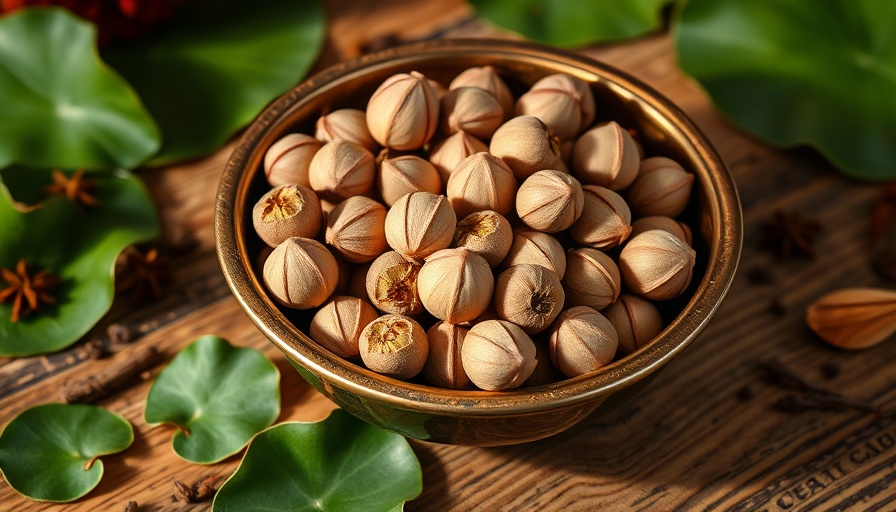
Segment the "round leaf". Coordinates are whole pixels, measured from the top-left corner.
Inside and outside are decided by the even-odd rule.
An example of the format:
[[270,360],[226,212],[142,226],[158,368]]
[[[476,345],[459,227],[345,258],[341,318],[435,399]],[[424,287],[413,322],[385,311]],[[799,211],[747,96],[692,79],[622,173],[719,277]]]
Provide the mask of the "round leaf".
[[103,56],[135,86],[160,125],[165,138],[161,153],[154,158],[153,163],[160,164],[202,155],[219,147],[237,130],[250,122],[268,102],[297,83],[314,62],[324,41],[325,23],[323,11],[316,0],[270,0],[259,8],[247,9],[244,2],[236,0],[217,1],[198,1],[180,11],[164,31],[157,32],[127,46],[109,50]]
[[422,490],[422,472],[415,454],[403,437],[362,421],[337,408],[326,420],[314,423],[283,423],[267,429],[253,439],[238,469],[217,492],[213,507],[216,512],[287,511],[379,511],[402,510],[404,502],[418,496]]
[[661,24],[660,11],[669,0],[471,0],[478,14],[501,27],[518,32],[527,38],[548,44],[570,47],[637,36],[659,28]]
[[869,179],[888,179],[896,177],[896,88],[896,38],[890,37],[896,21],[896,3],[888,0],[828,0],[822,7],[816,0],[728,0],[692,0],[687,2],[678,19],[676,37],[681,67],[704,86],[721,110],[747,130],[776,145],[787,146],[804,143],[814,146],[851,176]]
[[144,415],[147,422],[153,424],[169,423],[179,428],[173,439],[174,450],[182,458],[195,463],[212,463],[217,462],[239,451],[255,434],[273,423],[280,410],[279,372],[274,364],[259,351],[249,348],[237,348],[217,336],[203,336],[182,350],[161,373],[151,387],[147,401]]
[[0,437],[0,470],[11,487],[29,498],[40,501],[69,502],[89,493],[99,482],[103,474],[103,464],[97,457],[119,452],[130,446],[134,438],[133,429],[126,419],[94,405],[44,404],[26,410],[8,424]]
[[[0,303],[0,357],[35,355],[59,350],[78,340],[109,310],[114,296],[113,271],[116,258],[125,247],[157,236],[158,226],[153,204],[140,180],[128,171],[89,173],[85,176],[97,184],[93,193],[99,203],[95,207],[83,208],[60,196],[50,197],[37,208],[27,209],[15,203],[12,197],[33,202],[42,197],[43,188],[52,182],[51,173],[45,170],[12,168],[0,172],[0,268],[12,269],[23,257],[34,270],[46,270],[61,280],[52,293],[56,303],[13,322],[11,302]],[[0,287],[5,287],[5,282],[0,279]]]
[[59,7],[38,9],[21,9],[0,19],[0,167],[16,162],[41,167],[96,168],[135,167],[157,151],[161,140],[156,126],[131,87],[99,59],[95,48],[96,28]]

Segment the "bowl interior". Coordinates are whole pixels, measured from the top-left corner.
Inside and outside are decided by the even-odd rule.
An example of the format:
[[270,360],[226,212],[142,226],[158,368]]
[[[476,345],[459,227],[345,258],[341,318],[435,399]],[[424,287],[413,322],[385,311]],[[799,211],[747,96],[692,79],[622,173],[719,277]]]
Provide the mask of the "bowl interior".
[[[322,380],[367,398],[387,400],[398,407],[441,413],[504,415],[568,405],[602,396],[641,380],[687,346],[702,330],[722,300],[732,280],[740,252],[741,240],[740,206],[731,176],[707,140],[677,107],[656,92],[627,75],[591,59],[529,44],[497,41],[459,40],[427,43],[398,48],[339,65],[318,74],[274,102],[249,128],[227,165],[219,191],[216,215],[216,236],[222,268],[235,295],[255,323],[291,359]],[[693,228],[697,262],[690,287],[680,298],[658,304],[667,326],[651,344],[595,373],[547,385],[504,392],[456,391],[431,387],[420,381],[405,382],[378,375],[325,350],[305,335],[314,310],[302,311],[279,307],[268,297],[256,261],[264,245],[252,229],[251,208],[268,188],[261,165],[266,149],[281,136],[293,132],[313,134],[315,121],[322,114],[341,108],[365,108],[367,100],[379,84],[395,73],[415,70],[446,85],[466,67],[494,65],[517,97],[538,79],[553,73],[567,73],[589,82],[597,103],[597,122],[615,120],[626,128],[634,129],[648,156],[666,156],[677,160],[697,176],[691,202],[681,218]]]

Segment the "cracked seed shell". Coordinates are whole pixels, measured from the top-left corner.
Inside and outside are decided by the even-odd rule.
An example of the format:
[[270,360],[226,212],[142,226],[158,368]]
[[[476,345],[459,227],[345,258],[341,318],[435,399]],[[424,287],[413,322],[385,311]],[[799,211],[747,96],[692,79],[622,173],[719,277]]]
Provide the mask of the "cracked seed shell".
[[465,248],[483,257],[492,268],[498,266],[506,256],[512,244],[513,234],[509,222],[502,216],[496,212],[489,210],[471,213],[458,223],[453,242],[451,247]]
[[319,200],[312,190],[300,185],[281,185],[271,190],[261,197],[253,208],[252,220],[256,232],[262,240],[270,246],[275,247],[290,237],[298,237],[313,238],[319,231],[321,224],[321,208]]
[[422,371],[427,359],[429,350],[426,332],[415,320],[402,315],[390,314],[375,319],[364,328],[359,338],[359,352],[364,363],[369,369],[381,374],[399,379],[410,379]]
[[391,251],[385,253],[374,260],[367,272],[365,280],[366,294],[373,305],[384,312],[412,316],[419,315],[424,309],[419,297],[417,283],[421,265],[404,257],[399,252]]

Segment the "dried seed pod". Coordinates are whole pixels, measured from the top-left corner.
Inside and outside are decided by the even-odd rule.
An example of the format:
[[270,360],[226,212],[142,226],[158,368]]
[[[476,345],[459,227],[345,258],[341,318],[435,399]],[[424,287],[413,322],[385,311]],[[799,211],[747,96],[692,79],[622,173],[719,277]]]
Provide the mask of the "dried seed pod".
[[513,207],[517,183],[511,170],[501,159],[488,153],[483,152],[472,155],[464,160],[448,180],[447,187],[447,196],[457,216],[464,217],[476,211],[491,210],[505,216]]
[[412,150],[422,147],[431,139],[438,125],[439,101],[428,80],[420,73],[413,71],[409,74],[400,73],[389,78],[374,92],[369,101],[366,112],[367,125],[371,135],[380,145],[399,150]]
[[569,228],[569,234],[576,242],[600,249],[609,249],[621,244],[629,237],[631,230],[631,212],[625,201],[616,193],[606,188],[593,185],[587,185],[583,187],[584,205],[582,216]]
[[491,210],[472,213],[458,223],[452,246],[467,249],[483,257],[492,268],[496,267],[506,256],[511,246],[513,235],[509,222],[502,216]]
[[531,339],[519,326],[505,320],[489,320],[477,324],[468,332],[463,344],[462,353],[463,368],[472,382],[481,389],[493,391],[516,388],[523,384],[532,374],[537,364],[535,345]]
[[423,312],[423,306],[418,293],[418,275],[421,268],[420,264],[410,261],[397,252],[391,250],[374,260],[366,274],[366,289],[367,295],[373,305],[382,311],[409,316],[415,316]]
[[351,358],[359,355],[359,348],[358,344],[361,332],[367,325],[379,316],[375,309],[366,301],[356,297],[344,296],[337,296],[332,299],[315,314],[310,323],[309,332],[312,339],[325,348],[344,358]]
[[652,300],[667,300],[681,295],[690,283],[695,262],[695,252],[676,236],[661,230],[652,230],[640,234],[629,241],[622,250],[619,257],[619,267],[624,283],[635,293]]
[[339,109],[320,117],[316,123],[315,132],[315,138],[324,142],[329,142],[340,139],[350,141],[374,154],[378,151],[379,146],[368,130],[364,111],[353,109]]
[[539,340],[533,340],[536,348],[536,355],[537,363],[535,369],[528,379],[524,382],[524,386],[530,387],[550,384],[564,379],[564,377],[552,364],[550,358],[550,348],[549,343]]
[[524,179],[538,171],[548,169],[566,171],[567,167],[561,156],[560,142],[541,120],[532,116],[523,116],[510,119],[495,131],[489,146],[489,152],[493,155],[502,159],[510,168],[518,179]]
[[612,362],[618,346],[618,337],[613,325],[602,315],[591,308],[584,306],[577,306],[564,311],[558,318],[550,336],[550,353],[552,362],[556,368],[568,377],[574,377],[594,371]]
[[461,357],[463,343],[469,328],[445,322],[437,322],[427,332],[429,344],[429,356],[423,371],[428,382],[433,385],[448,389],[464,389],[470,387],[470,380],[463,368]]
[[515,265],[526,264],[540,265],[554,272],[561,280],[566,273],[566,255],[563,247],[554,237],[540,232],[530,231],[521,231],[514,234],[510,250],[502,263],[501,267],[505,269]]
[[573,148],[572,165],[575,174],[583,183],[597,185],[614,190],[619,190],[627,187],[637,178],[641,161],[636,144],[628,132],[615,121],[599,124],[581,135],[577,140]]
[[641,216],[658,215],[674,217],[682,213],[690,199],[692,187],[695,176],[687,171],[678,163],[665,157],[653,157],[644,160],[641,164],[637,179],[632,183],[626,194],[626,198],[629,205],[634,212]]
[[539,265],[523,264],[510,267],[499,275],[495,286],[494,303],[499,316],[520,326],[529,334],[538,333],[548,327],[562,310],[565,299],[565,293],[560,281],[555,273]]
[[309,170],[309,179],[312,189],[324,199],[335,202],[357,195],[363,195],[371,189],[375,176],[375,168],[373,155],[365,149],[351,142],[340,139],[325,144],[312,159]]
[[621,288],[620,274],[617,265],[609,256],[598,250],[590,248],[578,248],[568,251],[566,260],[567,268],[563,283],[566,294],[566,303],[570,306],[587,306],[599,311],[616,301],[619,296]]
[[438,194],[442,192],[442,181],[436,168],[426,160],[414,155],[405,155],[392,158],[385,158],[380,162],[377,178],[377,187],[384,202],[390,206],[403,196],[414,192],[423,191]]
[[385,220],[387,212],[386,208],[378,202],[363,196],[355,196],[347,199],[335,207],[327,216],[326,242],[340,252],[345,259],[354,263],[362,263],[370,261],[385,252],[388,248],[385,235]]
[[502,108],[505,118],[509,117],[513,114],[514,108],[514,99],[512,94],[507,86],[492,66],[479,67],[469,68],[463,71],[455,77],[449,85],[449,89],[453,90],[463,87],[477,87],[488,91],[498,102]]
[[488,147],[482,142],[466,132],[460,131],[443,140],[436,145],[430,153],[430,162],[438,169],[443,184],[447,184],[451,175],[467,157],[480,152],[488,152]]
[[487,91],[474,87],[462,87],[449,91],[440,101],[442,131],[446,134],[452,134],[463,131],[482,139],[488,139],[503,122],[504,112],[496,98]]
[[663,327],[663,321],[659,311],[652,302],[632,294],[622,294],[616,302],[602,312],[614,327],[618,336],[618,345],[617,354],[622,357],[632,354],[647,344],[659,334]]
[[452,323],[460,323],[470,321],[481,315],[490,304],[494,285],[494,278],[487,262],[480,256],[461,247],[460,249],[444,249],[430,255],[419,272],[417,286],[420,299],[427,311],[437,318]]
[[549,233],[559,232],[568,228],[582,215],[584,200],[581,184],[569,174],[552,170],[542,170],[533,174],[520,186],[516,196],[516,211],[521,220],[528,226],[536,230]]
[[426,332],[417,322],[410,318],[394,314],[390,314],[375,319],[364,328],[359,338],[359,351],[364,364],[370,369],[378,373],[398,379],[409,379],[420,373],[426,362],[429,350]]
[[595,103],[593,95],[587,83],[579,78],[564,74],[553,74],[540,79],[530,89],[517,100],[515,111],[517,116],[534,116],[542,120],[556,136],[563,140],[573,139],[593,122],[595,115]]
[[335,258],[323,245],[313,239],[294,237],[286,240],[273,251],[264,264],[263,275],[265,283],[275,301],[285,306],[297,309],[308,309],[323,304],[335,289],[338,278],[338,268]]
[[277,141],[267,150],[264,160],[264,169],[267,180],[270,185],[275,186],[294,184],[310,187],[309,174],[309,166],[314,156],[324,144],[314,138],[304,134],[288,134]]
[[812,304],[807,311],[806,322],[815,333],[833,346],[845,349],[860,349],[873,346],[888,338],[896,332],[896,291],[866,288],[853,288],[834,291],[823,296]]
[[657,229],[668,232],[676,236],[689,245],[692,245],[692,233],[690,227],[686,224],[669,217],[663,216],[648,216],[635,220],[632,224],[632,230],[630,238],[646,231]]
[[320,229],[321,221],[321,209],[319,200],[312,190],[300,185],[281,185],[264,194],[253,208],[253,225],[260,238],[271,247],[275,247],[290,237],[298,237],[313,238]]
[[391,247],[410,259],[421,260],[438,250],[446,248],[451,244],[456,227],[456,217],[446,197],[426,192],[417,192],[401,197],[388,211],[386,219],[386,238]]

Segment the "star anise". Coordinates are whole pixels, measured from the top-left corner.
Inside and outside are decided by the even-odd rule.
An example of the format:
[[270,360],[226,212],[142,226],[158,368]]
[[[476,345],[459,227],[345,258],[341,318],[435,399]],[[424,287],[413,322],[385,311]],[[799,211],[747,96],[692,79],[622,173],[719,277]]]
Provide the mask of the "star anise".
[[772,249],[776,250],[781,258],[785,260],[797,253],[809,258],[814,258],[815,253],[814,248],[815,240],[820,233],[822,228],[821,224],[815,219],[804,218],[799,212],[787,213],[780,209],[774,211],[774,216],[771,222],[763,224],[764,240]]
[[70,178],[59,170],[54,170],[52,175],[54,184],[46,186],[44,190],[47,195],[61,195],[66,197],[74,203],[86,207],[92,207],[97,206],[98,200],[91,193],[96,187],[96,181],[85,179],[83,170],[78,170]]
[[157,248],[149,248],[144,252],[132,246],[125,250],[119,258],[116,271],[117,276],[116,283],[116,293],[132,292],[138,300],[147,295],[156,300],[162,296],[162,284],[173,279],[166,259],[162,257]]
[[31,276],[25,259],[20,259],[14,271],[6,268],[0,269],[0,277],[8,284],[5,289],[0,290],[0,303],[12,299],[12,312],[11,321],[16,322],[25,316],[39,309],[42,304],[54,304],[56,299],[49,293],[58,283],[58,278],[50,275],[47,271],[42,271]]

